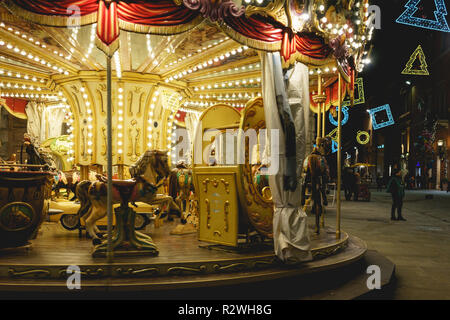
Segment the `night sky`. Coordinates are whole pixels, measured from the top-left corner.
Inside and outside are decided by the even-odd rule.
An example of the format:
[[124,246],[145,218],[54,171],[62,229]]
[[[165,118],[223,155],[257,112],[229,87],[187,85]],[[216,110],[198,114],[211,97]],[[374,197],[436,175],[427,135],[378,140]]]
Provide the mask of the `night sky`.
[[[366,47],[366,51],[373,45],[370,57],[371,61],[358,76],[363,78],[366,104],[355,105],[350,111],[350,117],[348,123],[342,127],[343,133],[343,158],[346,152],[354,152],[354,146],[364,149],[355,141],[357,130],[363,130],[369,116],[366,110],[386,104],[390,104],[395,122],[401,113],[400,88],[407,86],[406,81],[410,81],[412,85],[420,83],[426,85],[431,83],[434,68],[447,68],[450,73],[450,66],[432,65],[434,61],[440,53],[435,47],[437,37],[450,37],[450,33],[445,33],[397,23],[396,19],[407,9],[404,7],[408,0],[371,0],[370,4],[379,6],[381,10],[381,29],[375,30],[371,41]],[[425,54],[430,76],[413,76],[401,74],[412,54],[420,44]],[[414,15],[426,19],[434,19],[435,4],[433,0],[422,0],[419,9]],[[389,138],[393,131],[393,127],[376,130],[376,135],[383,135]],[[327,121],[327,132],[336,128]],[[330,160],[335,161],[336,153]],[[450,25],[448,14],[446,22]],[[450,9],[446,2],[448,13]]]

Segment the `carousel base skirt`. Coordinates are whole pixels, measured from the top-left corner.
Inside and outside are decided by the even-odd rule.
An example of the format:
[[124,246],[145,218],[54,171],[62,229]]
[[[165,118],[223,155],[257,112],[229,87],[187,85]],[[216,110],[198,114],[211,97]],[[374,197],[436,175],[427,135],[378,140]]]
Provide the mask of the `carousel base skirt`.
[[22,291],[27,292],[67,292],[68,266],[75,265],[81,269],[81,292],[158,292],[157,296],[162,298],[160,289],[167,293],[187,289],[198,290],[215,288],[219,290],[225,286],[241,285],[254,283],[260,285],[265,281],[271,281],[311,275],[352,265],[364,258],[367,249],[366,244],[360,239],[342,232],[342,238],[337,241],[334,230],[324,228],[320,235],[311,234],[313,261],[291,266],[281,263],[274,255],[270,242],[254,247],[219,249],[213,245],[198,241],[196,234],[174,235],[169,234],[178,222],[165,222],[159,229],[148,225],[147,230],[158,248],[159,256],[148,256],[128,257],[114,256],[113,262],[108,264],[106,258],[92,257],[92,240],[85,237],[79,238],[78,233],[65,230],[60,224],[48,222],[43,224],[37,238],[32,241],[32,246],[0,253],[0,292]]

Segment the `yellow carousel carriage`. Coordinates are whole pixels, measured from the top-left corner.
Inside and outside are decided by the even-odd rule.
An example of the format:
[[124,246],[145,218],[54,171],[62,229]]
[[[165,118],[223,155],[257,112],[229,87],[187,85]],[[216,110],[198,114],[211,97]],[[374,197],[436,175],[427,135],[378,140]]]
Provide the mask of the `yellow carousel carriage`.
[[218,104],[207,109],[200,117],[195,136],[193,154],[194,154],[193,169],[195,188],[198,197],[200,217],[199,222],[199,240],[233,246],[238,246],[240,242],[247,242],[250,232],[255,230],[265,237],[272,238],[273,205],[268,186],[259,187],[255,182],[253,166],[258,166],[256,160],[253,164],[251,154],[261,139],[260,135],[266,127],[262,99],[258,97],[248,102],[245,108],[240,112],[226,104]]

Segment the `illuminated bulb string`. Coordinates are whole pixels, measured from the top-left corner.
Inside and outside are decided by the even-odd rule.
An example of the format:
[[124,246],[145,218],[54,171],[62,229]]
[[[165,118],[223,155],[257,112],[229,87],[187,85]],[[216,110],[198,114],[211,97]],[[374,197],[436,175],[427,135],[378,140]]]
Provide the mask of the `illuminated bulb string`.
[[147,135],[148,140],[147,147],[151,148],[152,146],[152,141],[153,121],[154,111],[156,102],[159,95],[160,94],[159,91],[155,91],[154,95],[152,99],[152,103],[150,105],[150,110],[148,114],[148,129],[147,127],[148,137]]
[[165,65],[165,68],[168,68],[169,66],[176,65],[176,64],[181,62],[186,59],[201,53],[208,49],[216,46],[228,39],[230,38],[228,37],[223,38],[225,39],[221,39],[207,46],[197,50],[197,54],[193,54],[195,55],[189,53],[188,55],[181,57],[183,58],[178,58],[178,60],[175,60]]
[[35,45],[48,50],[54,54],[60,56],[58,57],[63,57],[67,60],[70,60],[71,56],[72,55],[68,55],[64,57],[63,53],[57,50],[49,48],[45,43],[41,43],[39,40],[35,40],[31,35],[28,35],[23,32],[16,30],[9,26],[7,26],[2,22],[1,21],[0,26],[2,28],[3,28],[11,33],[24,39],[27,40]]
[[[62,68],[52,64],[44,59],[38,56],[34,56],[33,54],[29,53],[24,49],[20,49],[20,48],[10,43],[5,42],[4,40],[0,39],[0,47],[5,47],[12,52],[13,55],[17,55],[19,54],[24,57],[25,57],[31,61],[38,63],[51,69],[59,73],[67,75],[69,74],[67,70],[65,70]],[[1,58],[5,59],[4,57]]]
[[88,128],[87,133],[88,137],[87,142],[88,147],[87,151],[90,156],[93,152],[92,147],[93,149],[93,140],[92,142],[93,134],[93,115],[90,101],[88,96],[87,91],[84,87],[81,87],[80,92],[81,90],[82,94],[86,108],[87,116],[88,116],[87,121],[88,125],[87,126]]
[[244,51],[248,49],[248,47],[247,46],[243,46],[225,53],[205,61],[202,63],[197,64],[199,65],[184,70],[166,79],[165,80],[166,83],[171,81],[180,79],[187,75],[188,74],[195,72],[212,65],[214,63],[228,58]]
[[118,87],[118,111],[117,137],[118,153],[120,158],[123,153],[123,148],[124,128],[124,105],[123,101],[124,97],[124,91],[122,87]]

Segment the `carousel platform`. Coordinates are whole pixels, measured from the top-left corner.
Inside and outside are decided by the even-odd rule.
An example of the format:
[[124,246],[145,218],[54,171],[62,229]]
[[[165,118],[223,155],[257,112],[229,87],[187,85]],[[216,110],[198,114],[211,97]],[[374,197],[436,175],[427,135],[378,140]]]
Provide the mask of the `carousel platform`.
[[[106,293],[111,296],[127,291],[127,295],[139,292],[139,297],[166,298],[188,297],[193,298],[243,298],[256,297],[264,292],[272,298],[283,298],[283,295],[272,290],[262,291],[257,289],[268,285],[272,288],[276,285],[292,286],[296,282],[294,293],[299,295],[301,288],[319,288],[318,283],[306,285],[312,278],[324,279],[326,273],[336,273],[332,278],[342,280],[349,277],[354,280],[354,274],[360,274],[367,258],[367,248],[362,239],[343,233],[341,239],[336,240],[334,230],[326,229],[319,236],[311,235],[314,261],[287,267],[274,256],[271,243],[237,249],[221,247],[198,241],[196,234],[178,235],[169,235],[178,223],[174,221],[165,223],[160,227],[148,226],[146,230],[152,237],[159,250],[159,256],[115,257],[110,265],[105,258],[95,258],[91,256],[92,246],[91,240],[84,237],[79,238],[78,233],[65,230],[62,226],[54,222],[44,222],[38,236],[29,246],[0,252],[0,293],[8,292],[8,297],[14,297],[14,292],[23,297],[25,293],[56,294],[60,297],[79,295],[101,295]],[[68,290],[66,283],[68,276],[66,270],[69,265],[78,265],[81,271],[81,290]],[[312,291],[308,291],[302,296],[311,297]],[[321,290],[322,295],[327,290]]]

